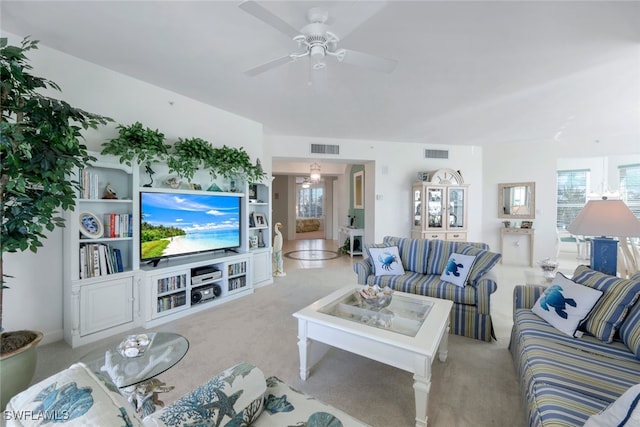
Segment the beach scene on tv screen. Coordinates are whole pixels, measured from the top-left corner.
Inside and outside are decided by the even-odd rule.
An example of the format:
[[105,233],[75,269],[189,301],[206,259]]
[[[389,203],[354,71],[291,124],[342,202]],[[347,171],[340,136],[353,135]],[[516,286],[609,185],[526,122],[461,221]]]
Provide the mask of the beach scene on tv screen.
[[185,194],[141,193],[141,226],[140,230],[141,246],[141,260],[219,249],[238,247],[240,242],[240,214],[239,201],[237,197]]

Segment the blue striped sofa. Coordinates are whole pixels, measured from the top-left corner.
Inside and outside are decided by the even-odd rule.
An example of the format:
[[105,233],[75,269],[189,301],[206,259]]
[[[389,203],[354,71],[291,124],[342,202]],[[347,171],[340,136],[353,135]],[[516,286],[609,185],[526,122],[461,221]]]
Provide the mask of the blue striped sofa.
[[[367,257],[354,263],[358,284],[389,286],[394,290],[450,300],[454,302],[451,314],[451,333],[491,342],[495,336],[490,311],[490,295],[498,289],[495,277],[490,271],[501,258],[500,254],[490,252],[488,244],[437,240],[415,239],[386,236],[381,244],[365,244],[365,254],[372,247],[380,247],[397,246],[405,274],[394,276],[376,276],[371,258]],[[449,256],[453,253],[477,256],[467,283],[463,288],[440,280],[440,276],[445,269]]]
[[[585,266],[579,266],[572,277],[574,281],[605,292],[578,329],[584,330],[593,317],[605,312],[612,319],[608,323],[612,339],[609,343],[587,332],[579,338],[574,338],[559,331],[532,312],[532,308],[547,287],[534,285],[516,286],[514,290],[513,313],[514,322],[509,348],[512,355],[522,394],[522,400],[529,426],[558,427],[583,426],[589,417],[604,410],[632,386],[640,383],[640,277],[640,273],[628,280],[597,272]],[[620,297],[620,304],[601,307],[608,292],[617,292],[616,289],[627,294]]]

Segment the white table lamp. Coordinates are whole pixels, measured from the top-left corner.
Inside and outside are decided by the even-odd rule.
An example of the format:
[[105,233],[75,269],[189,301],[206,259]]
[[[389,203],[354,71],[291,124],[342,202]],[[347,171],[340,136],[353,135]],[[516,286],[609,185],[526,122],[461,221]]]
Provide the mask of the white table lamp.
[[623,201],[619,200],[589,200],[576,218],[566,229],[574,235],[593,236],[591,243],[591,268],[609,275],[616,275],[617,265],[617,241],[610,237],[640,237],[640,222]]

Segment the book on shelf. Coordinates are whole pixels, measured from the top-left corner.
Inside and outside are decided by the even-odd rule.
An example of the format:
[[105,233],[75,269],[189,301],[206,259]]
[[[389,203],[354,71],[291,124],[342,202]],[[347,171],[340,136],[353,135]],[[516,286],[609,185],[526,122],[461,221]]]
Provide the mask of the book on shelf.
[[186,305],[186,293],[182,291],[182,293],[174,295],[165,296],[158,298],[157,303],[157,312],[160,312]]
[[121,250],[102,243],[89,243],[85,244],[81,244],[79,252],[79,259],[80,263],[79,270],[80,279],[83,279],[122,272],[124,268]]
[[99,190],[99,177],[97,173],[92,173],[89,168],[82,168],[79,179],[81,188],[81,192],[80,197],[83,199],[100,199]]
[[108,213],[103,214],[104,237],[115,238],[132,237],[132,214],[126,213],[124,214]]
[[228,275],[232,276],[233,275],[243,274],[246,273],[246,262],[240,262],[233,264],[229,264],[228,269]]
[[241,277],[233,278],[228,281],[228,290],[231,291],[241,288],[246,286],[246,278],[247,277],[243,276]]
[[176,290],[181,289],[186,287],[186,274],[174,276],[163,278],[158,280],[158,293],[163,293]]

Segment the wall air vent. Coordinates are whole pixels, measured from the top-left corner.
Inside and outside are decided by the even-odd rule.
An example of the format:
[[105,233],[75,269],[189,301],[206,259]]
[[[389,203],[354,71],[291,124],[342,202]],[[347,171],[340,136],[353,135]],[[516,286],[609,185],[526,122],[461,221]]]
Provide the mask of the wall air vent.
[[425,149],[424,153],[424,157],[428,159],[448,159],[449,157],[449,151],[447,150]]
[[311,154],[328,154],[339,155],[339,145],[319,144],[311,144]]

